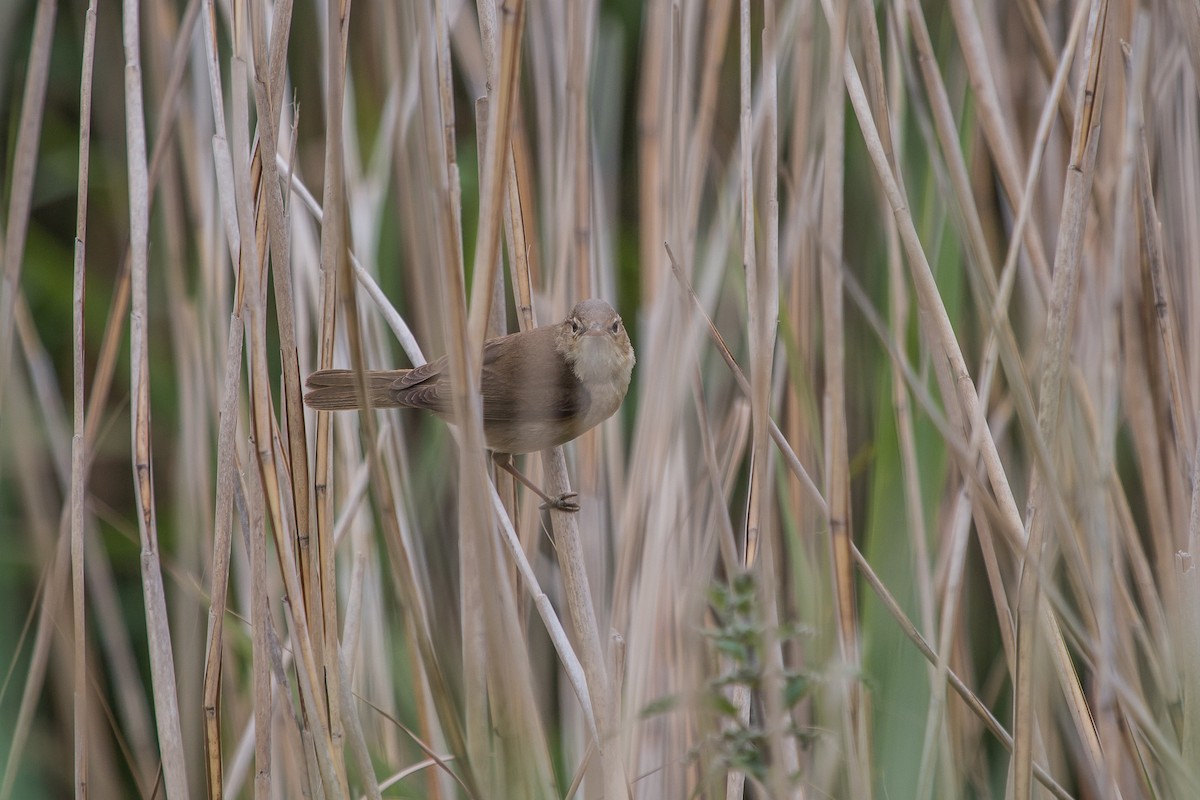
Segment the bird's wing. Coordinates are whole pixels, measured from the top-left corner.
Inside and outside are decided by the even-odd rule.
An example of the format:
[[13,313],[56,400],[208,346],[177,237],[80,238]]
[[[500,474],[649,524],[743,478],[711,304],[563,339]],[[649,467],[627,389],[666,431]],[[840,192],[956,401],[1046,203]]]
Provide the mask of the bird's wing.
[[555,350],[556,326],[546,326],[521,334],[523,345],[519,350],[506,345],[511,336],[489,341],[485,346],[482,375],[483,417],[485,421],[514,421],[520,419],[543,421],[567,419],[577,415],[586,402],[586,393],[570,367]]
[[452,406],[452,395],[447,370],[448,365],[446,357],[442,356],[408,372],[396,380],[391,388],[393,395],[406,406],[427,410],[441,414],[449,414]]
[[[554,348],[555,326],[549,326],[489,340],[484,344],[481,387],[484,421],[510,422],[520,419],[546,421],[573,418],[586,406],[587,394],[570,367]],[[453,413],[453,394],[446,355],[409,371],[394,382],[391,392],[404,405],[448,416]],[[512,346],[516,336],[524,337],[520,349]]]

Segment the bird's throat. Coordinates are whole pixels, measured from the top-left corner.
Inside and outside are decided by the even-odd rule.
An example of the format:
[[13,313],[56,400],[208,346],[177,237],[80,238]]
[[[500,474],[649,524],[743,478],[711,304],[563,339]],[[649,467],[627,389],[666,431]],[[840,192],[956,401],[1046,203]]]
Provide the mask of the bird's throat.
[[623,394],[628,385],[632,367],[632,360],[620,343],[608,337],[586,336],[580,339],[572,361],[573,371],[584,386],[590,389],[601,384],[615,385]]

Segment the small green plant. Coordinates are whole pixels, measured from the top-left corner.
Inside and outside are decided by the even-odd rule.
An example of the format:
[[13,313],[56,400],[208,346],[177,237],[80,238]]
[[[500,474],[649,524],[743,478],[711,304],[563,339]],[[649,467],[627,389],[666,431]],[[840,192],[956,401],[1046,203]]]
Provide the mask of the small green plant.
[[[781,704],[791,720],[781,735],[794,738],[799,746],[808,746],[814,733],[795,724],[792,712],[810,693],[816,682],[814,674],[806,669],[783,669],[778,685],[769,689],[767,647],[779,647],[786,652],[788,643],[807,637],[809,631],[794,625],[767,625],[755,575],[739,572],[729,580],[713,582],[708,591],[710,622],[701,632],[712,645],[714,674],[695,697],[697,707],[711,715],[708,735],[689,752],[689,760],[707,765],[708,777],[721,780],[728,771],[737,771],[758,782],[766,781],[770,760],[770,734],[764,724],[764,691],[781,691]],[[678,698],[665,696],[643,708],[644,718],[670,712],[678,705]],[[799,774],[790,777],[798,781]]]
[[[760,781],[765,779],[769,760],[769,735],[763,724],[763,693],[766,689],[766,647],[777,646],[786,650],[788,642],[805,637],[808,631],[793,625],[767,627],[757,580],[753,574],[744,572],[733,576],[728,582],[715,582],[709,589],[709,604],[715,624],[704,631],[718,655],[719,673],[708,683],[706,702],[720,716],[720,732],[713,742],[717,763],[725,768],[742,771]],[[783,708],[792,720],[791,711],[808,696],[815,682],[813,674],[806,669],[784,669],[780,676]],[[796,738],[802,746],[811,740],[812,733],[797,726],[793,720],[782,734]],[[739,704],[739,695],[746,700]]]

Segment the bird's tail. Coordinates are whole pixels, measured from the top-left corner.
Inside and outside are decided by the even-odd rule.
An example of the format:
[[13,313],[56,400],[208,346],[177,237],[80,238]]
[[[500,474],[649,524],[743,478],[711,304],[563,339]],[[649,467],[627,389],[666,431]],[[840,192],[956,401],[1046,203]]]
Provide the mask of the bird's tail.
[[[309,407],[326,411],[349,410],[361,407],[356,377],[352,370],[334,369],[314,372],[308,378],[306,384],[309,390],[303,400]],[[390,389],[400,375],[397,370],[383,371],[366,371],[363,376],[367,395],[371,407],[376,408],[398,407],[402,405],[393,395]]]

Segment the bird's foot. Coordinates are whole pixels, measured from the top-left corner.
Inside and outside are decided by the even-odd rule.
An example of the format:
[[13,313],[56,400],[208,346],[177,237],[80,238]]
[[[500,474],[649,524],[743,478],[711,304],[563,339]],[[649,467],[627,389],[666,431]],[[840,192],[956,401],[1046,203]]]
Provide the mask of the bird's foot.
[[547,502],[541,504],[538,508],[545,509],[552,509],[568,513],[576,513],[581,509],[575,499],[579,496],[577,492],[569,492],[560,495],[554,498],[546,498]]

